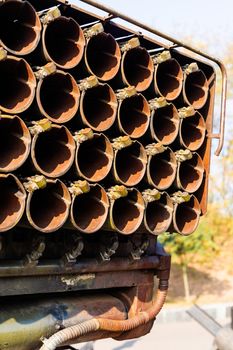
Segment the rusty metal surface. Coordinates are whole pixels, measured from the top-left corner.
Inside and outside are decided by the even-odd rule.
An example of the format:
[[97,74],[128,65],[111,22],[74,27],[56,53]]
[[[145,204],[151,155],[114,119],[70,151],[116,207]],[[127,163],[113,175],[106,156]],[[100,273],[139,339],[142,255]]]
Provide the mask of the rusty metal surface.
[[[1,2],[1,6],[0,11],[1,15],[0,20],[1,25],[0,28],[0,45],[7,49],[12,54],[21,56],[26,55],[33,51],[37,46],[40,39],[41,23],[37,14],[35,10],[32,6],[29,1],[13,0],[9,2]],[[15,16],[17,19],[15,22]]]
[[0,205],[0,232],[4,232],[9,230],[16,226],[22,217],[25,207],[26,197],[26,193],[24,188],[22,184],[16,176],[10,173],[6,174],[0,174],[0,190],[1,194]]
[[60,70],[57,70],[51,74],[49,74],[42,79],[40,79],[37,85],[36,94],[36,99],[39,110],[41,115],[51,120],[52,122],[61,124],[62,123],[66,123],[74,117],[78,110],[80,94],[79,88],[77,83],[71,74]]
[[88,181],[97,182],[103,180],[108,174],[110,172],[113,160],[113,150],[110,142],[108,138],[103,134],[95,133],[89,137],[82,131],[90,131],[90,129],[82,129],[79,134],[82,137],[77,139],[76,156],[75,163],[77,174]]
[[70,214],[70,219],[72,224],[74,228],[84,233],[89,234],[93,233],[101,229],[105,222],[108,214],[109,202],[107,194],[103,187],[98,184],[89,185],[89,190],[86,192],[77,193],[73,192]]
[[221,93],[221,109],[219,123],[219,132],[210,137],[219,139],[218,145],[216,151],[215,149],[215,154],[218,155],[220,154],[223,147],[224,141],[225,120],[226,112],[226,104],[227,82],[227,74],[226,69],[224,65],[220,60],[205,53],[191,46],[164,33],[163,33],[156,29],[117,11],[94,0],[81,0],[81,1],[100,9],[111,15],[115,18],[120,18],[141,28],[151,33],[160,37],[173,43],[170,47],[175,48],[183,47],[191,52],[196,54],[212,62],[217,64],[220,69],[222,78]]
[[[42,177],[42,183],[41,187],[35,179],[35,177],[29,179],[29,181],[24,183],[24,186],[26,186],[28,193],[26,204],[26,216],[29,224],[36,230],[44,233],[48,233],[56,231],[64,225],[69,215],[69,210],[71,202],[71,198],[68,189],[62,181],[58,179],[54,180],[46,179]],[[23,225],[27,225],[26,221]],[[36,178],[41,178],[41,175]]]
[[[118,120],[118,127],[120,132],[128,136],[133,139],[142,137],[146,132],[149,126],[150,118],[150,110],[149,105],[145,97],[141,93],[137,93],[131,96],[124,99],[120,99],[118,108],[118,112],[117,116]],[[133,121],[131,116],[133,115]]]
[[120,288],[131,287],[139,284],[144,276],[146,280],[153,276],[153,272],[147,273],[145,270],[141,271],[121,271],[117,272],[116,270],[109,273],[109,271],[96,273],[92,272],[82,273],[79,272],[66,274],[66,273],[54,275],[43,275],[12,277],[0,277],[0,285],[1,289],[0,296],[9,295],[7,296],[36,294],[53,293],[57,293],[77,291],[99,290],[101,289]]
[[114,78],[118,72],[120,67],[121,53],[119,46],[117,42],[113,36],[109,33],[101,32],[94,35],[87,39],[87,43],[84,56],[85,58],[85,63],[88,73],[92,75],[96,75],[99,80],[103,81],[107,81]]
[[11,172],[19,168],[26,160],[29,154],[30,150],[31,138],[30,133],[24,122],[20,117],[16,116],[1,114],[0,125],[0,171],[5,173],[6,172]]
[[[62,69],[70,69],[75,67],[81,60],[84,52],[85,40],[83,32],[79,25],[72,17],[59,16],[53,20],[53,21],[43,24],[42,39],[42,46],[44,57],[46,61],[53,61],[56,65]],[[56,40],[53,39],[56,37]]]
[[139,184],[144,176],[146,169],[147,157],[145,149],[139,141],[135,140],[131,140],[127,137],[121,137],[113,139],[114,157],[112,171],[116,183],[119,183],[126,186],[135,186]]
[[[44,175],[48,177],[55,178],[59,177],[65,174],[71,167],[74,161],[75,155],[75,142],[69,130],[63,125],[50,124],[47,130],[41,130],[39,123],[35,122],[34,121],[34,125],[30,128],[33,135],[31,149],[31,154],[32,162],[37,172],[39,172]],[[38,132],[35,130],[38,124]]]
[[[41,335],[48,337],[41,349],[54,349],[59,345],[113,335],[120,340],[148,333],[165,300],[170,272],[170,259],[156,242],[156,236],[166,231],[189,235],[197,228],[201,214],[206,212],[211,146],[211,138],[219,138],[217,153],[221,152],[224,136],[226,85],[225,69],[221,62],[141,23],[91,0],[80,0],[108,13],[105,17],[97,16],[68,3],[64,0],[29,1],[9,0],[0,3],[0,31],[18,26],[25,29],[11,32],[12,48],[3,40],[4,48],[0,48],[0,74],[5,89],[0,95],[0,110],[6,113],[22,113],[22,120],[17,116],[11,118],[12,125],[1,128],[2,146],[3,172],[17,170],[15,174],[0,175],[2,180],[0,205],[2,209],[0,232],[10,231],[0,235],[0,294],[5,301],[17,296],[24,304],[17,307],[28,333],[26,339],[22,325],[18,328],[17,317],[6,324],[0,325],[0,342],[9,342],[11,349],[28,350],[31,340],[40,346],[38,340]],[[62,298],[63,293],[72,295],[78,291],[88,293],[87,307],[84,298],[81,308],[91,309],[92,315],[84,311],[73,314],[67,323],[52,323],[65,318],[59,311],[60,302],[51,305],[49,320],[40,320],[40,309],[44,301],[42,294],[57,293],[50,298]],[[213,134],[213,110],[216,79],[214,70],[210,63],[214,62],[221,68],[222,80],[220,130],[217,135]],[[103,290],[115,297],[113,305],[119,301],[128,312],[122,319],[106,301],[109,312],[103,319],[93,312],[104,303]],[[115,23],[113,18],[120,18],[150,32],[151,38]],[[36,294],[39,301],[31,323],[27,322],[26,301],[32,307],[30,294]],[[6,133],[17,138],[14,150],[4,138]],[[154,275],[160,280],[157,295],[153,301]],[[8,55],[7,49],[19,56],[28,53],[27,60]],[[65,315],[77,306],[70,298]],[[156,34],[162,41],[169,40],[171,45],[152,39]],[[11,324],[17,331],[17,337],[11,337]],[[32,135],[31,154],[29,158],[30,135],[28,129]],[[16,311],[6,304],[12,317]],[[182,53],[180,49],[187,48],[191,54]],[[100,292],[97,298],[90,291]],[[16,132],[12,121],[18,122]],[[208,60],[198,60],[195,54]],[[12,5],[12,11],[3,11]],[[6,168],[13,162],[14,168]],[[66,327],[56,334],[60,327]],[[1,118],[0,126],[6,118]]]
[[36,80],[33,72],[30,66],[27,61],[22,58],[18,58],[14,56],[8,56],[4,59],[0,60],[0,69],[1,83],[4,88],[4,95],[3,92],[0,96],[0,108],[3,112],[12,114],[24,112],[32,103],[35,95]]
[[[84,296],[77,293],[71,296],[49,297],[41,297],[40,302],[35,298],[28,298],[27,301],[22,300],[20,304],[16,301],[10,300],[1,307],[0,326],[0,347],[7,343],[8,350],[19,350],[38,349],[40,345],[40,338],[43,336],[49,336],[61,328],[70,326],[83,321],[89,320],[94,317],[102,317],[111,319],[124,320],[126,317],[126,311],[123,303],[117,298],[107,294],[88,294]],[[111,335],[105,333],[105,337]]]
[[82,119],[83,124],[88,127],[92,128],[95,132],[101,132],[105,131],[110,128],[113,124],[115,120],[117,112],[117,101],[116,96],[113,90],[110,85],[106,83],[102,83],[98,82],[97,85],[82,91],[81,95],[80,104],[80,115]]
[[147,270],[154,270],[158,267],[159,263],[159,258],[156,256],[146,256],[138,260],[134,260],[131,258],[123,257],[125,258],[114,258],[110,261],[104,262],[97,259],[81,259],[78,263],[73,265],[69,267],[62,266],[59,261],[44,262],[33,268],[22,266],[22,264],[15,262],[5,264],[1,262],[0,273],[0,277],[15,276],[25,276],[54,275],[65,274],[70,275],[74,274],[87,273],[108,272],[110,273],[114,271],[124,271]]

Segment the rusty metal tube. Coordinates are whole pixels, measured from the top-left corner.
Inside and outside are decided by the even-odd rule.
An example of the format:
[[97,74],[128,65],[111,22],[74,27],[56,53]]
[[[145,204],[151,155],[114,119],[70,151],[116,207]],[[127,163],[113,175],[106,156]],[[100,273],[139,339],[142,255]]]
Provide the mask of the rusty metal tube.
[[79,104],[80,92],[77,84],[73,77],[68,73],[58,70],[53,73],[44,77],[44,78],[39,80],[36,91],[36,98],[39,109],[41,114],[53,122],[58,123],[65,123],[72,119],[75,115],[78,109]]
[[35,10],[31,4],[28,1],[14,0],[6,1],[1,1],[0,8],[0,46],[2,46],[14,55],[26,55],[32,52],[36,47],[40,39],[41,25],[39,18]]
[[118,44],[112,35],[103,31],[102,27],[99,32],[95,32],[94,28],[92,33],[92,28],[85,29],[85,35],[87,40],[85,52],[84,57],[85,65],[88,73],[96,76],[100,80],[105,82],[110,80],[114,78],[118,72],[120,67],[121,53],[120,49]]
[[1,60],[0,61],[1,90],[0,97],[0,109],[4,112],[14,114],[20,113],[24,111],[32,104],[35,94],[36,80],[32,70],[30,66],[24,59],[11,56],[8,56]]
[[143,191],[143,197],[146,203],[146,207],[144,215],[144,225],[147,231],[155,235],[158,235],[167,231],[171,224],[173,216],[172,217],[173,211],[173,203],[168,193],[164,192],[159,192],[154,189],[150,189]]
[[[0,347],[7,343],[9,350],[13,350],[38,349],[41,345],[40,337],[45,336],[49,336],[56,332],[59,326],[62,328],[67,327],[89,320],[94,317],[100,317],[120,320],[124,320],[126,316],[126,308],[123,302],[118,298],[103,292],[101,293],[88,293],[84,296],[70,293],[66,294],[60,293],[55,296],[49,294],[34,298],[29,296],[20,301],[15,299],[6,301],[0,306],[0,322],[1,326],[0,331]],[[101,332],[100,337],[106,337],[112,335]],[[72,280],[72,273],[69,278]],[[66,274],[68,282],[69,277]]]
[[135,86],[136,90],[139,92],[145,91],[150,85],[153,79],[153,75],[154,69],[153,62],[148,52],[144,47],[138,46],[125,51],[122,56],[121,67],[121,79],[124,85],[129,86]]
[[150,136],[153,141],[161,143],[164,145],[169,145],[174,142],[178,134],[180,121],[178,112],[175,106],[171,103],[167,103],[163,98],[153,100],[149,101],[152,110],[150,122]]
[[179,135],[180,145],[190,150],[191,151],[196,151],[201,147],[204,142],[206,134],[206,124],[204,119],[202,115],[198,111],[194,111],[193,115],[183,118],[181,118],[179,131]]
[[85,181],[77,181],[71,188],[72,196],[72,200],[70,212],[70,220],[74,228],[84,233],[89,234],[93,233],[99,230],[104,224],[106,220],[108,214],[109,202],[107,194],[102,186],[98,184],[89,184]]
[[110,128],[113,124],[115,120],[117,112],[117,99],[115,94],[111,86],[106,83],[98,83],[98,81],[96,85],[83,91],[82,90],[80,101],[80,113],[82,124],[93,129],[98,132],[103,132]]
[[30,150],[31,138],[30,133],[28,129],[22,119],[17,116],[1,115],[0,120],[0,172],[10,172],[15,170],[19,168],[26,160],[29,154]]
[[134,87],[128,87],[135,91],[132,95],[127,96],[127,92],[125,98],[119,98],[119,103],[117,115],[118,128],[120,132],[128,136],[133,139],[139,138],[143,136],[146,132],[149,126],[150,118],[150,108],[148,103],[145,97],[141,93],[137,93]]
[[170,53],[167,51],[165,51],[155,56],[154,61],[155,65],[154,80],[154,90],[156,94],[165,98],[169,101],[175,100],[180,94],[182,90],[183,73],[180,65],[176,59],[171,57]]
[[168,147],[163,146],[160,144],[151,144],[146,147],[148,156],[148,160],[146,174],[146,179],[149,185],[150,185],[161,191],[168,189],[173,183],[175,179],[176,175],[177,163],[175,155],[173,151]]
[[[64,126],[49,123],[48,130],[41,130],[39,125],[33,127],[38,127],[38,132],[35,131],[35,133],[32,139],[31,152],[31,159],[36,171],[48,177],[52,178],[56,178],[61,176],[65,174],[71,167],[74,161],[75,153],[75,142],[72,135],[68,129]],[[32,126],[31,130],[35,130]]]
[[[199,223],[201,210],[200,209],[200,205],[197,199],[194,195],[189,195],[188,197],[186,192],[183,196],[184,200],[175,199],[174,201],[173,220],[173,224],[170,231],[172,232],[174,230],[180,234],[183,235],[189,235],[194,232],[197,228]],[[172,197],[174,200],[174,195]],[[175,197],[177,197],[176,195],[175,193]],[[181,195],[182,197],[182,192]]]
[[26,205],[26,213],[27,219],[30,225],[35,229],[39,231],[44,233],[48,233],[56,231],[64,225],[67,219],[69,214],[69,210],[71,202],[71,198],[68,189],[63,182],[58,179],[54,180],[46,179],[42,176],[36,176],[37,179],[34,181],[35,177],[29,179],[29,181],[24,184],[27,189],[28,193]]
[[122,234],[127,235],[134,233],[138,229],[142,222],[144,213],[145,205],[143,198],[140,192],[135,188],[127,188],[124,186],[117,185],[109,189],[108,193],[110,200],[110,204],[109,215],[108,220],[104,228],[116,231]]
[[1,195],[0,200],[0,232],[4,232],[9,230],[16,226],[20,220],[24,212],[26,199],[26,193],[22,184],[16,176],[12,174],[0,174],[0,191]]
[[176,158],[178,163],[177,168],[177,173],[175,183],[176,188],[180,189],[189,193],[193,193],[197,191],[200,187],[202,183],[204,176],[204,165],[202,159],[198,153],[187,150],[185,151],[181,150],[176,152]]
[[208,94],[209,90],[208,82],[204,72],[200,69],[199,68],[196,63],[192,63],[186,67],[185,68],[184,72],[183,93],[183,99],[185,104],[188,105],[192,105],[194,109],[201,109],[205,104],[208,98]]
[[113,158],[113,149],[111,144],[108,138],[103,134],[93,133],[91,129],[84,129],[76,134],[76,139],[77,143],[75,161],[75,165],[78,176],[87,180],[91,182],[98,182],[103,180],[108,174],[112,166]]
[[146,324],[151,321],[155,319],[155,318],[161,310],[164,304],[166,299],[168,286],[167,281],[161,279],[155,296],[153,305],[148,309],[146,311],[142,311],[138,314],[126,320],[115,320],[100,318],[94,318],[88,321],[81,323],[75,325],[65,329],[61,330],[53,335],[48,339],[43,340],[44,345],[39,350],[55,350],[59,346],[66,343],[70,343],[71,340],[76,339],[86,334],[100,330],[104,331],[117,332],[126,332],[134,329],[138,327]]
[[42,42],[43,54],[46,60],[47,61],[53,61],[56,65],[62,69],[69,69],[73,68],[79,64],[83,56],[84,51],[85,41],[84,35],[82,30],[76,21],[70,17],[60,16],[44,24],[42,36]]
[[147,155],[145,150],[142,144],[136,140],[132,140],[127,136],[114,139],[112,144],[114,149],[114,156],[112,172],[115,180],[117,183],[122,184],[126,186],[134,186],[138,184],[143,178],[146,171]]

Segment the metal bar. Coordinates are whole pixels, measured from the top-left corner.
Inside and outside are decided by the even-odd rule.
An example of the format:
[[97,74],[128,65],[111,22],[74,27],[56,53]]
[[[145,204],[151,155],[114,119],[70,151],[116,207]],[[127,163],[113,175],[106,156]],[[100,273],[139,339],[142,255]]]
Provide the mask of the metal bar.
[[186,311],[186,312],[202,326],[209,332],[213,335],[216,336],[216,335],[219,331],[221,328],[220,324],[215,321],[212,317],[197,305],[195,305],[190,309]]
[[130,17],[109,7],[94,0],[79,0],[81,1],[113,15],[141,28],[165,39],[166,40],[170,41],[177,46],[183,47],[217,64],[220,69],[222,77],[221,102],[221,108],[219,126],[219,135],[220,135],[217,148],[215,151],[216,156],[220,155],[224,142],[225,123],[226,109],[226,104],[227,82],[227,74],[226,69],[224,65],[220,60],[205,53],[183,42],[172,37],[167,34],[163,33],[148,25]]
[[233,331],[233,307],[231,307],[231,328]]
[[24,267],[17,262],[12,264],[8,263],[7,265],[0,265],[0,277],[13,276],[25,276],[42,275],[55,274],[57,275],[65,273],[67,274],[84,273],[108,272],[119,271],[149,270],[154,270],[158,268],[159,264],[159,260],[158,256],[145,256],[139,260],[135,260],[128,258],[114,258],[109,262],[101,262],[96,259],[82,259],[76,264],[69,268],[63,266],[57,262],[52,261],[51,263],[42,263],[32,269]]

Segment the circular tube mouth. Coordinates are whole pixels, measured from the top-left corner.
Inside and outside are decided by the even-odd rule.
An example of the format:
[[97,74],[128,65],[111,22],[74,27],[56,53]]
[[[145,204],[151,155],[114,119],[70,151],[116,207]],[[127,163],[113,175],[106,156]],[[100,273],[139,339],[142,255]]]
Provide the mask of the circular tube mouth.
[[0,122],[0,172],[10,172],[15,170],[19,168],[26,160],[29,154],[30,150],[31,138],[30,133],[22,119],[16,116],[1,115]]
[[173,104],[168,104],[165,106],[154,110],[151,117],[150,125],[150,129],[152,138],[158,142],[162,143],[164,145],[168,145],[174,142],[178,134],[180,121],[178,112],[176,108]]
[[72,201],[71,208],[71,221],[76,229],[84,233],[89,234],[93,233],[99,230],[104,224],[106,220],[108,213],[109,202],[108,197],[103,187],[98,184],[90,185],[90,191],[86,193],[83,193],[74,197]]
[[178,187],[183,190],[189,193],[192,193],[197,191],[200,187],[202,183],[204,175],[204,166],[203,162],[201,158],[198,154],[194,152],[192,158],[178,164],[177,175]]
[[143,178],[146,170],[146,166],[147,158],[146,152],[142,144],[135,140],[131,145],[115,152],[114,162],[113,167],[114,176],[117,182],[122,184],[126,186],[134,186],[138,184]]
[[142,47],[137,47],[129,50],[124,53],[122,59],[121,70],[124,82],[129,86],[135,86],[136,90],[139,92],[145,91],[150,85],[153,79],[154,65],[151,57],[146,49]]
[[175,155],[171,149],[167,147],[167,148],[164,152],[149,156],[147,167],[147,175],[148,183],[153,186],[159,190],[164,190],[169,188],[173,183],[175,179],[176,175],[177,164],[176,160]]
[[113,79],[117,74],[120,67],[121,53],[120,49],[118,44],[112,35],[108,33],[102,32],[92,37],[88,40],[85,52],[85,62],[90,73],[91,74],[97,76],[98,80],[107,81]]
[[196,71],[191,73],[185,76],[183,88],[183,94],[184,100],[188,105],[192,105],[195,109],[201,109],[205,104],[208,98],[208,93],[209,91],[207,78],[202,70],[198,70]]
[[73,18],[61,16],[55,19],[45,26],[43,32],[42,39],[43,49],[46,57],[49,61],[53,61],[57,66],[63,69],[69,69],[73,68],[79,64],[82,58],[84,52],[85,40],[84,35],[82,30],[78,24]]
[[0,174],[0,191],[1,195],[0,200],[0,232],[4,232],[9,230],[16,226],[20,220],[23,214],[25,208],[26,194],[23,186],[16,176],[12,174],[5,174],[7,175]]
[[155,235],[157,235],[167,231],[170,226],[172,221],[173,205],[172,201],[170,197],[167,193],[163,192],[159,200],[156,200],[148,203],[145,212],[144,217],[144,221],[146,229],[151,233]]
[[15,114],[20,113],[24,111],[32,104],[34,97],[35,93],[36,81],[34,74],[30,66],[24,59],[11,56],[7,56],[7,58],[0,61],[1,90],[0,97],[0,109],[7,113]]
[[133,138],[139,138],[143,136],[146,132],[148,128],[150,119],[150,108],[148,102],[142,94],[137,94],[125,99],[120,103],[118,111],[118,122],[120,130],[125,134]]
[[128,189],[128,194],[126,197],[122,197],[116,200],[111,203],[110,214],[110,219],[116,231],[122,234],[128,235],[134,233],[138,229],[141,224],[143,220],[144,208],[145,210],[143,197],[139,191],[135,189]]
[[50,129],[34,136],[32,141],[31,154],[33,164],[37,171],[48,177],[54,178],[59,177],[65,174],[71,167],[73,163],[75,155],[75,142],[71,134],[68,129],[64,126],[52,125]]
[[47,180],[47,185],[45,188],[36,190],[33,192],[29,193],[27,201],[27,208],[26,212],[29,223],[37,230],[44,233],[48,233],[53,232],[61,228],[66,221],[68,217],[69,213],[69,209],[71,201],[70,195],[68,190],[64,183],[57,179],[58,180]]
[[200,205],[198,201],[194,195],[192,195],[190,201],[179,204],[176,204],[174,208],[173,215],[173,223],[175,230],[179,233],[183,235],[189,235],[194,232],[197,228],[199,223],[200,217]]
[[93,182],[98,182],[102,180],[107,176],[110,171],[112,165],[113,159],[113,151],[112,146],[109,140],[105,135],[101,134],[94,134],[93,138],[83,142],[77,146],[76,152],[75,163],[77,171],[80,176],[88,181]]
[[98,84],[97,86],[92,88],[88,89],[81,94],[80,107],[80,112],[83,123],[91,128],[96,131],[100,132],[105,131],[110,128],[113,124],[115,120],[117,111],[117,99],[115,94],[112,88],[107,84]]
[[187,148],[192,151],[196,151],[197,150],[201,147],[204,142],[206,133],[206,126],[205,121],[203,117],[200,113],[196,111],[196,113],[192,116],[185,118],[184,117],[181,121],[180,128],[180,139],[181,145]]
[[37,87],[36,96],[37,101],[41,114],[52,121],[56,123],[63,123],[67,122],[73,118],[76,113],[78,109],[79,104],[80,92],[77,84],[73,77],[68,73],[57,71],[53,74],[49,75],[42,80],[40,80]]
[[154,82],[156,91],[159,95],[164,97],[169,101],[175,100],[180,94],[182,90],[183,73],[180,65],[175,58],[171,58],[155,66]]
[[37,47],[40,37],[41,28],[41,24],[38,16],[35,10],[32,6],[28,1],[13,0],[9,0],[5,2],[1,2],[0,9],[0,38],[1,36],[0,45],[2,46],[10,52],[15,55],[26,55],[30,53]]

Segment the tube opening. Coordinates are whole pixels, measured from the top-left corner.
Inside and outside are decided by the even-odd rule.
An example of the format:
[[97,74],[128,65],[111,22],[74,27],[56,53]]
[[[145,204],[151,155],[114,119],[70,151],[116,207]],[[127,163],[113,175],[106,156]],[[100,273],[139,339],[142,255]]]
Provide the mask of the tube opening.
[[194,151],[198,150],[202,145],[205,139],[206,129],[205,122],[201,114],[197,112],[196,111],[195,115],[187,118],[183,118],[180,131],[181,135],[181,140],[184,146],[189,149],[189,150]]
[[89,181],[93,182],[97,182],[103,180],[108,174],[111,168],[112,164],[113,156],[113,152],[111,144],[109,140],[105,136],[101,134],[102,135],[94,135],[94,138],[86,141],[80,144],[77,150],[76,161],[76,166],[82,177],[83,177]]
[[79,25],[74,19],[61,16],[49,23],[45,29],[43,36],[43,42],[45,50],[46,50],[50,60],[54,61],[56,65],[64,69],[70,69],[78,65],[82,58],[84,50],[85,41],[83,33]]
[[186,235],[193,233],[196,229],[198,225],[200,216],[195,208],[198,204],[194,202],[194,198],[191,198],[189,202],[182,203],[178,205],[175,214],[175,230],[176,228],[179,233]]
[[28,204],[27,214],[30,222],[34,228],[45,233],[53,232],[59,229],[65,222],[68,216],[69,212],[69,206],[70,198],[68,190],[63,183],[58,180],[53,183],[47,183],[46,188],[34,191],[31,196],[30,202]]
[[7,117],[1,116],[0,121],[0,172],[10,172],[15,170],[19,168],[26,160],[28,156],[30,149],[30,145],[31,139],[30,134],[26,126],[22,120],[18,116]]
[[18,223],[22,216],[24,211],[26,194],[22,185],[17,179],[16,177],[10,174],[11,175],[0,176],[0,191],[1,195],[0,202],[0,233],[11,229]]
[[1,3],[0,20],[0,32],[1,44],[9,51],[14,54],[19,55],[24,55],[28,54],[33,51],[36,47],[39,41],[40,37],[41,26],[39,18],[36,13],[36,12],[30,3],[26,1],[12,0]]
[[154,75],[155,82],[155,86],[156,86],[158,90],[160,95],[165,97],[166,99],[170,101],[176,99],[180,94],[182,89],[182,85],[183,73],[180,64],[173,58],[170,59],[159,64],[158,65],[155,71],[155,77]]
[[144,96],[142,94],[138,94],[122,101],[121,106],[120,104],[118,115],[120,126],[124,133],[132,138],[139,138],[145,134],[147,130],[149,124],[150,110],[148,103]]
[[64,123],[72,119],[76,113],[78,109],[80,93],[79,90],[78,85],[70,74],[60,71],[48,76],[39,82],[37,90],[37,101],[42,114],[54,122],[59,123]]
[[131,86],[135,86],[136,90],[140,92],[146,90],[150,85],[152,81],[154,68],[153,62],[149,54],[145,48],[141,47],[136,47],[126,52],[123,57],[122,65],[123,75],[125,80],[127,84]]
[[119,69],[120,65],[121,54],[119,46],[116,41],[112,35],[104,32],[102,32],[90,38],[87,44],[85,56],[86,63],[89,69],[91,74],[96,75],[99,79],[103,81],[107,81],[115,77]]
[[198,190],[201,185],[203,180],[204,170],[204,166],[202,161],[200,157],[197,153],[194,153],[192,159],[188,160],[185,161],[180,164],[179,172],[178,174],[180,183],[183,190],[187,192],[192,193]]
[[[114,224],[116,228],[120,233],[125,234],[130,234],[136,231],[142,222],[144,209],[142,205],[143,200],[138,198],[142,196],[135,190],[129,191],[127,197],[123,197],[116,200],[113,205],[112,212],[112,216]],[[141,203],[141,206],[137,205]]]
[[163,107],[156,109],[152,115],[151,121],[152,131],[152,137],[158,142],[160,142],[165,145],[168,145],[174,142],[177,136],[179,129],[179,116],[177,111],[174,105],[170,104]]
[[97,231],[102,227],[106,220],[108,212],[108,200],[106,192],[98,185],[95,185],[90,188],[90,192],[79,195],[75,197],[71,210],[71,215],[76,228],[85,233],[93,233]]
[[166,189],[171,186],[175,178],[176,172],[176,163],[175,158],[173,152],[169,149],[168,149],[163,152],[152,156],[148,166],[149,177],[151,178],[152,184],[152,185],[156,187],[157,189],[162,190]]
[[171,223],[172,219],[172,206],[171,201],[168,196],[167,194],[162,194],[160,199],[155,201],[149,202],[146,208],[145,214],[145,218],[146,224],[148,227],[151,233],[155,234],[159,234],[167,231]]
[[32,159],[35,166],[40,172],[46,176],[55,178],[63,175],[69,170],[72,165],[74,159],[75,153],[75,141],[70,133],[67,128],[58,126],[53,126],[50,130],[40,133],[39,133],[34,142],[32,150]]
[[130,146],[126,147],[120,150],[116,153],[114,163],[115,161],[115,167],[116,175],[119,181],[123,184],[127,186],[133,186],[138,184],[142,179],[145,173],[146,167],[146,159],[147,161],[146,153],[143,147],[139,142],[135,142]]
[[3,111],[9,113],[19,113],[24,111],[30,106],[32,102],[34,97],[36,81],[33,73],[29,65],[25,60],[10,56],[0,62],[1,89],[0,100],[0,106]]
[[207,100],[208,96],[208,83],[205,74],[200,70],[193,72],[186,76],[186,79],[184,85],[184,93],[186,101],[185,102],[192,106],[196,109],[198,109],[202,108],[205,104]]
[[100,84],[97,86],[89,89],[85,92],[81,101],[82,104],[80,110],[83,121],[94,130],[99,132],[104,131],[110,128],[113,124],[115,120],[117,111],[117,101],[116,96],[114,92],[111,87],[107,84]]

